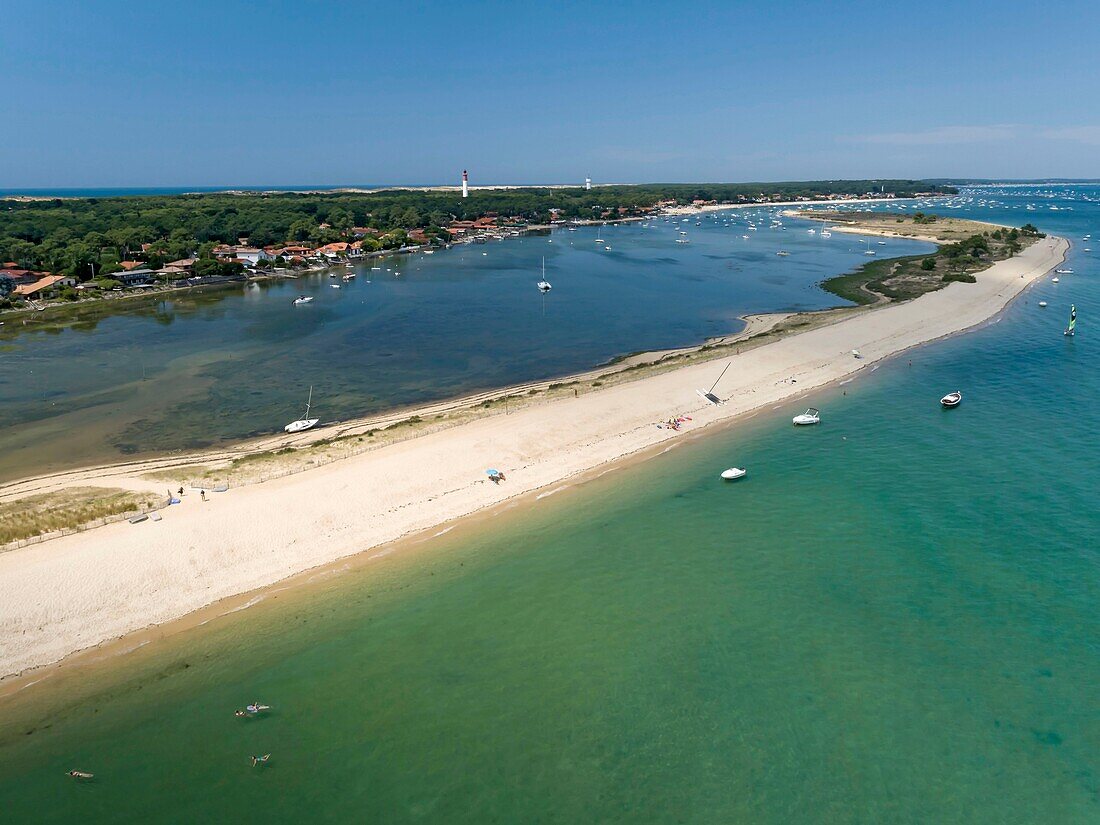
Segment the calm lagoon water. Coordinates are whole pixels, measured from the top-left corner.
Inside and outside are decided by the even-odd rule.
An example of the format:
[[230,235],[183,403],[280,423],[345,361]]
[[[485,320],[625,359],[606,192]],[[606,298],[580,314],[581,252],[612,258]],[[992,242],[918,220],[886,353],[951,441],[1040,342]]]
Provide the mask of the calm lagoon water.
[[[1097,471],[1088,409],[1100,395],[1091,319],[1100,313],[1097,266],[1079,239],[1100,223],[1093,190],[1064,188],[1048,201],[1029,191],[957,199],[960,213],[1032,222],[1075,239],[1068,276],[1038,285],[987,328],[906,354],[844,386],[812,395],[825,421],[808,431],[790,427],[794,404],[537,501],[464,526],[408,550],[300,588],[103,665],[55,677],[0,704],[0,797],[12,822],[200,821],[575,822],[1095,822],[1100,820],[1100,647]],[[275,706],[267,719],[235,720],[231,712],[256,698]],[[724,486],[716,473],[735,462],[751,468],[746,481]],[[1070,300],[1079,308],[1079,335],[1070,341],[1060,335]],[[938,396],[960,387],[967,397],[957,410],[941,410]],[[84,785],[63,775],[74,766],[97,773]],[[1066,208],[1035,215],[1025,207],[1034,200]],[[248,755],[271,752],[270,764],[253,770]]]
[[[686,221],[594,227],[385,260],[377,272],[361,264],[355,281],[345,284],[325,273],[213,295],[208,293],[147,304],[102,318],[28,333],[16,323],[0,331],[0,479],[137,455],[208,446],[276,430],[301,415],[310,384],[314,386],[315,414],[330,422],[487,388],[580,371],[625,353],[694,343],[741,328],[741,314],[757,311],[818,308],[837,304],[817,283],[863,262],[861,242],[846,235],[824,240],[805,231],[811,224],[787,220],[783,229],[771,228],[770,213],[740,211]],[[901,240],[877,247],[882,255],[915,253],[929,245]],[[544,298],[536,289],[543,257],[554,290]],[[314,303],[296,307],[291,303],[298,294],[313,295]]]

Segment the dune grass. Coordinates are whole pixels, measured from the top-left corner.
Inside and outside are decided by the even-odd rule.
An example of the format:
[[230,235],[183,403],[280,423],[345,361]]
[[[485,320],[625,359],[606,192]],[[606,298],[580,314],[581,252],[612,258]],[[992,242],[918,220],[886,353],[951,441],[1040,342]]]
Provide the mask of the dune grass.
[[0,546],[52,532],[64,530],[75,530],[111,516],[148,509],[162,502],[162,497],[147,493],[140,493],[114,488],[81,487],[32,496],[8,502],[0,502]]

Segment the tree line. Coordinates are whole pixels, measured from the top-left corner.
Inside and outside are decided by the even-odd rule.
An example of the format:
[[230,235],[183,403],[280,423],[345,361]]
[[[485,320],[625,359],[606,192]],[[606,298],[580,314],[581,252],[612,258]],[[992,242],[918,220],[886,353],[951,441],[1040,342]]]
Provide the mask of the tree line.
[[154,267],[197,253],[207,259],[216,243],[236,244],[243,238],[253,247],[292,242],[320,244],[349,239],[351,227],[368,227],[379,234],[363,240],[368,250],[401,245],[410,229],[422,229],[427,236],[443,240],[449,224],[491,215],[542,224],[554,218],[569,220],[600,219],[640,213],[665,200],[687,205],[696,200],[743,204],[765,198],[788,200],[885,192],[901,197],[921,192],[955,193],[953,188],[909,180],[864,180],[734,184],[655,184],[620,186],[475,190],[464,200],[458,191],[391,189],[368,193],[237,193],[38,200],[0,200],[0,263],[12,262],[21,268],[63,273],[87,280],[119,271],[122,260],[144,260]]

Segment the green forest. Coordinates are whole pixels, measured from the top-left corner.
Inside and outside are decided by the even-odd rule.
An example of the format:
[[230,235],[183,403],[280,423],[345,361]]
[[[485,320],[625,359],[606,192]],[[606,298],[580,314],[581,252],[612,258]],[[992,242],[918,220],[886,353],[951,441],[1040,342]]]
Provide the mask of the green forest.
[[120,261],[137,259],[143,243],[153,246],[139,257],[154,266],[199,252],[208,255],[214,243],[235,243],[246,238],[254,247],[293,241],[321,244],[346,239],[351,227],[369,227],[381,231],[383,238],[364,240],[368,247],[399,246],[408,230],[419,228],[442,240],[450,222],[488,216],[517,217],[526,222],[545,223],[552,219],[597,219],[637,213],[668,199],[684,205],[696,200],[741,203],[767,198],[786,200],[885,192],[901,197],[920,192],[955,193],[954,188],[911,180],[863,180],[732,184],[656,184],[621,186],[474,190],[466,200],[458,192],[396,189],[367,193],[237,193],[42,200],[0,200],[0,262],[12,262],[21,268],[69,274],[84,280],[118,271]]

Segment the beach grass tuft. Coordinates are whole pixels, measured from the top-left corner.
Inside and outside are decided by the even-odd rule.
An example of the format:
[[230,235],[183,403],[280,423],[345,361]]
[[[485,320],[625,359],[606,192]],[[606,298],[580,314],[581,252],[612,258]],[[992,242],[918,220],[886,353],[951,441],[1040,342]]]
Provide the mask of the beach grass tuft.
[[13,501],[0,503],[0,548],[9,544],[49,533],[78,530],[114,516],[146,510],[164,502],[164,497],[148,493],[140,493],[114,488],[81,487],[31,496]]

